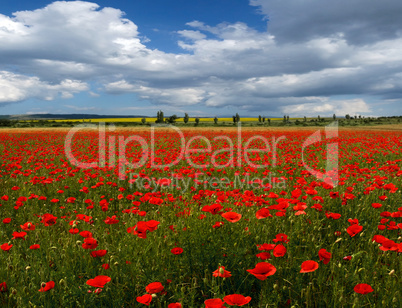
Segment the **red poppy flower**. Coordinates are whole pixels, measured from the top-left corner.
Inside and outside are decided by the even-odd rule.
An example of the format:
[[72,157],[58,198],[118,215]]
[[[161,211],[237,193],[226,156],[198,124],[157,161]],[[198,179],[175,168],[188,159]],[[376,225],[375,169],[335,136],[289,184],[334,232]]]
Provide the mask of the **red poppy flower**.
[[87,238],[92,238],[93,236],[93,234],[89,231],[83,230],[85,231],[82,231],[79,233],[82,237]]
[[352,237],[353,237],[359,233],[363,230],[363,226],[361,226],[357,224],[352,224],[354,225],[349,226],[346,230],[348,234]]
[[83,243],[82,246],[84,249],[95,249],[98,245],[97,240],[93,238],[85,238]]
[[215,223],[212,227],[214,228],[218,228],[223,226],[224,224],[224,222],[219,221]]
[[45,292],[50,290],[54,288],[55,284],[55,282],[53,281],[49,281],[49,282],[42,284],[41,289],[39,289],[39,292]]
[[28,234],[25,232],[13,232],[13,238],[11,239],[15,239],[20,238],[24,240],[25,240],[25,236]]
[[6,282],[2,282],[1,284],[0,282],[0,292],[6,292],[7,290],[7,286]]
[[73,234],[77,234],[79,231],[79,229],[77,228],[73,228],[69,230],[69,233]]
[[325,214],[327,218],[331,218],[335,220],[339,219],[341,216],[342,215],[338,213],[334,213],[329,212],[325,213]]
[[40,248],[40,245],[38,244],[33,244],[35,245],[31,245],[30,248],[31,250],[35,250]]
[[251,297],[248,296],[246,297],[240,294],[231,294],[233,295],[228,295],[224,297],[224,301],[229,305],[234,306],[243,306],[247,304],[251,301]]
[[255,256],[261,259],[262,260],[266,260],[271,258],[271,254],[268,252],[263,252],[259,253]]
[[5,243],[1,245],[0,248],[4,251],[9,251],[12,247],[14,245],[10,245],[7,243]]
[[149,220],[151,221],[147,221],[146,224],[147,227],[150,232],[155,231],[160,223],[159,221],[153,220]]
[[354,291],[357,293],[362,294],[366,294],[370,293],[374,291],[370,285],[368,284],[364,284],[358,284],[354,287]]
[[168,306],[168,308],[182,308],[182,307],[181,303],[177,303],[179,302],[175,303],[170,303]]
[[269,209],[267,208],[263,208],[259,210],[258,210],[255,215],[257,219],[262,219],[268,217],[273,217],[270,213]]
[[237,222],[241,219],[242,215],[235,212],[225,212],[227,213],[222,213],[224,214],[220,215],[228,221],[233,223]]
[[95,258],[96,257],[102,257],[106,255],[107,254],[107,250],[95,250],[97,251],[92,251],[90,254],[91,256]]
[[277,234],[275,239],[273,239],[273,242],[277,243],[278,242],[288,243],[289,241],[289,240],[286,234],[282,233],[278,233],[280,234]]
[[182,253],[183,253],[184,250],[183,249],[179,247],[174,247],[176,248],[171,249],[171,253],[176,254],[174,255],[178,255]]
[[286,253],[287,250],[285,246],[281,244],[277,245],[276,245],[273,251],[273,255],[276,257],[283,257]]
[[116,215],[111,216],[113,217],[108,217],[103,221],[107,224],[116,224],[120,221],[116,219]]
[[224,266],[219,266],[218,269],[213,272],[213,276],[215,277],[219,277],[226,278],[231,277],[231,272],[226,270]]
[[267,277],[272,275],[275,274],[276,270],[276,269],[272,264],[265,262],[259,262],[261,263],[257,263],[254,269],[247,269],[247,271],[253,275],[258,279],[260,280],[264,280],[268,278]]
[[378,208],[382,207],[382,204],[380,203],[372,203],[372,207],[374,208]]
[[152,294],[158,293],[162,291],[164,289],[163,285],[159,282],[153,282],[149,284],[148,284],[146,288],[145,288],[147,293]]
[[208,212],[214,215],[215,215],[223,209],[223,206],[219,204],[211,204],[213,205],[208,205],[204,206],[201,210],[205,212]]
[[302,263],[300,273],[307,273],[312,272],[318,269],[319,265],[317,262],[310,260],[306,261],[305,261]]
[[128,233],[131,233],[138,236],[139,238],[146,239],[147,235],[146,232],[148,231],[148,227],[145,221],[138,221],[136,225],[133,227],[129,227],[127,230]]
[[23,225],[20,225],[21,228],[25,231],[31,231],[35,230],[36,226],[32,223],[31,222],[27,222]]
[[105,284],[111,281],[111,278],[107,276],[103,275],[99,275],[92,279],[90,279],[85,283],[88,285],[97,288],[102,288],[106,285]]
[[276,245],[274,244],[269,244],[265,243],[261,245],[257,245],[258,249],[262,251],[269,251],[274,249]]
[[4,219],[3,220],[3,224],[7,224],[11,222],[12,219],[10,218],[6,218]]
[[221,299],[217,298],[213,299],[209,299],[204,301],[205,307],[206,308],[225,308],[224,303]]
[[321,262],[322,260],[324,264],[330,263],[329,262],[331,258],[332,254],[325,249],[320,249],[318,253],[320,260]]
[[57,220],[57,217],[56,217],[51,214],[46,213],[46,214],[43,215],[42,220],[41,222],[46,226],[50,226],[55,224]]
[[152,299],[152,295],[148,294],[145,294],[145,295],[137,297],[136,299],[137,301],[138,302],[145,305],[149,306],[150,302],[151,304]]
[[103,264],[102,263],[102,267],[106,270],[108,270],[110,267],[111,266],[107,263]]

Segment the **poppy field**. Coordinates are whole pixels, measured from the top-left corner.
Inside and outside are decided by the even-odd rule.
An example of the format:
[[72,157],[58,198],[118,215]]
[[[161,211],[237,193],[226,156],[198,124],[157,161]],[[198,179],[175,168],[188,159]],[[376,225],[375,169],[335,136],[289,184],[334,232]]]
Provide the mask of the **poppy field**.
[[[401,193],[402,163],[402,131],[341,130],[330,139],[320,138],[306,145],[305,141],[318,132],[314,130],[265,130],[261,129],[235,130],[191,129],[182,131],[165,129],[129,131],[103,128],[100,134],[97,129],[65,130],[0,130],[0,306],[5,307],[210,307],[402,307],[402,197]],[[326,170],[330,159],[338,162],[330,171]],[[328,180],[323,174],[336,175],[336,181]]]

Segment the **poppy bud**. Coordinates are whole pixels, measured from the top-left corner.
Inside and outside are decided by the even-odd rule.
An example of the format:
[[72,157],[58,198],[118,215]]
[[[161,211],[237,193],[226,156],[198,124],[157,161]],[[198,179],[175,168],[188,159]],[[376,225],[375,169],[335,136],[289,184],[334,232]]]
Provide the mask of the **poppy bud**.
[[393,271],[392,269],[389,273],[389,275],[393,275],[395,272],[394,268]]
[[219,272],[222,276],[224,274],[224,270],[221,266],[219,269]]
[[338,267],[341,268],[342,264],[340,263],[339,262]]
[[60,285],[62,286],[66,286],[66,283],[64,279],[61,279],[59,282]]
[[76,240],[76,245],[81,245],[82,243],[82,242],[78,240],[77,242]]
[[343,238],[339,238],[334,242],[336,243],[340,242],[342,239]]
[[274,284],[273,287],[274,290],[277,290],[278,289],[278,285],[276,284]]
[[27,271],[32,267],[28,266],[25,268],[26,270]]
[[363,268],[361,268],[357,271],[360,272],[365,269]]
[[156,295],[158,294],[154,293],[150,295],[153,297],[151,298],[156,298],[158,296]]

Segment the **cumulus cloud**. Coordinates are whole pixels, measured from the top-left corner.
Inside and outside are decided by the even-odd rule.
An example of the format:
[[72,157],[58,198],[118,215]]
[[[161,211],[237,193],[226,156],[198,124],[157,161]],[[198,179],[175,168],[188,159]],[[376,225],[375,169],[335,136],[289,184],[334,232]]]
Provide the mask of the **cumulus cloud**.
[[71,98],[73,94],[88,90],[88,85],[80,81],[67,79],[63,80],[57,84],[49,84],[51,83],[41,81],[38,77],[30,77],[5,71],[0,71],[0,103],[8,103],[19,102],[32,97],[44,100],[52,100],[59,96],[66,98]]
[[[86,91],[94,97],[105,92],[113,94],[134,93],[140,98],[156,105],[170,106],[175,108],[198,105],[207,108],[230,106],[249,112],[279,113],[308,112],[332,114],[375,112],[370,102],[388,98],[396,107],[402,96],[402,37],[400,19],[395,13],[402,5],[397,1],[387,0],[375,5],[378,15],[388,14],[390,21],[374,14],[375,10],[363,0],[350,1],[342,0],[330,4],[317,0],[298,1],[250,0],[251,4],[269,18],[268,31],[260,32],[241,22],[208,25],[201,21],[190,21],[177,31],[180,53],[168,53],[161,50],[148,48],[140,27],[126,17],[121,10],[81,1],[55,2],[37,10],[16,12],[11,16],[0,15],[0,102],[11,103],[34,97],[50,101],[57,97],[70,98],[76,93]],[[355,100],[335,100],[339,95],[361,97]],[[90,88],[91,83],[102,86],[101,90]]]
[[317,102],[283,106],[282,109],[283,113],[287,114],[291,114],[295,116],[310,116],[334,114],[340,115],[342,116],[348,114],[353,116],[356,115],[367,114],[372,111],[370,107],[364,100],[360,99],[340,100],[318,99],[313,99]]

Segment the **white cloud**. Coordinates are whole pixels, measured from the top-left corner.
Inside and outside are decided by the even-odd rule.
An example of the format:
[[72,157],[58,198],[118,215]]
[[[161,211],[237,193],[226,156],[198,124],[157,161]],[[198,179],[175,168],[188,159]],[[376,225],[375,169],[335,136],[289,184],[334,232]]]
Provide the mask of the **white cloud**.
[[69,98],[73,96],[73,94],[88,90],[88,85],[80,81],[66,79],[57,84],[50,84],[50,83],[41,81],[38,77],[29,77],[5,71],[0,71],[0,103],[7,103],[18,102],[32,97],[47,100],[52,100],[58,96],[65,98]]
[[284,106],[281,108],[284,114],[292,114],[292,116],[309,116],[326,115],[335,114],[341,116],[348,114],[352,116],[357,115],[366,114],[372,112],[369,106],[363,99],[337,100],[322,99],[317,102],[313,103],[309,103],[299,104]]

